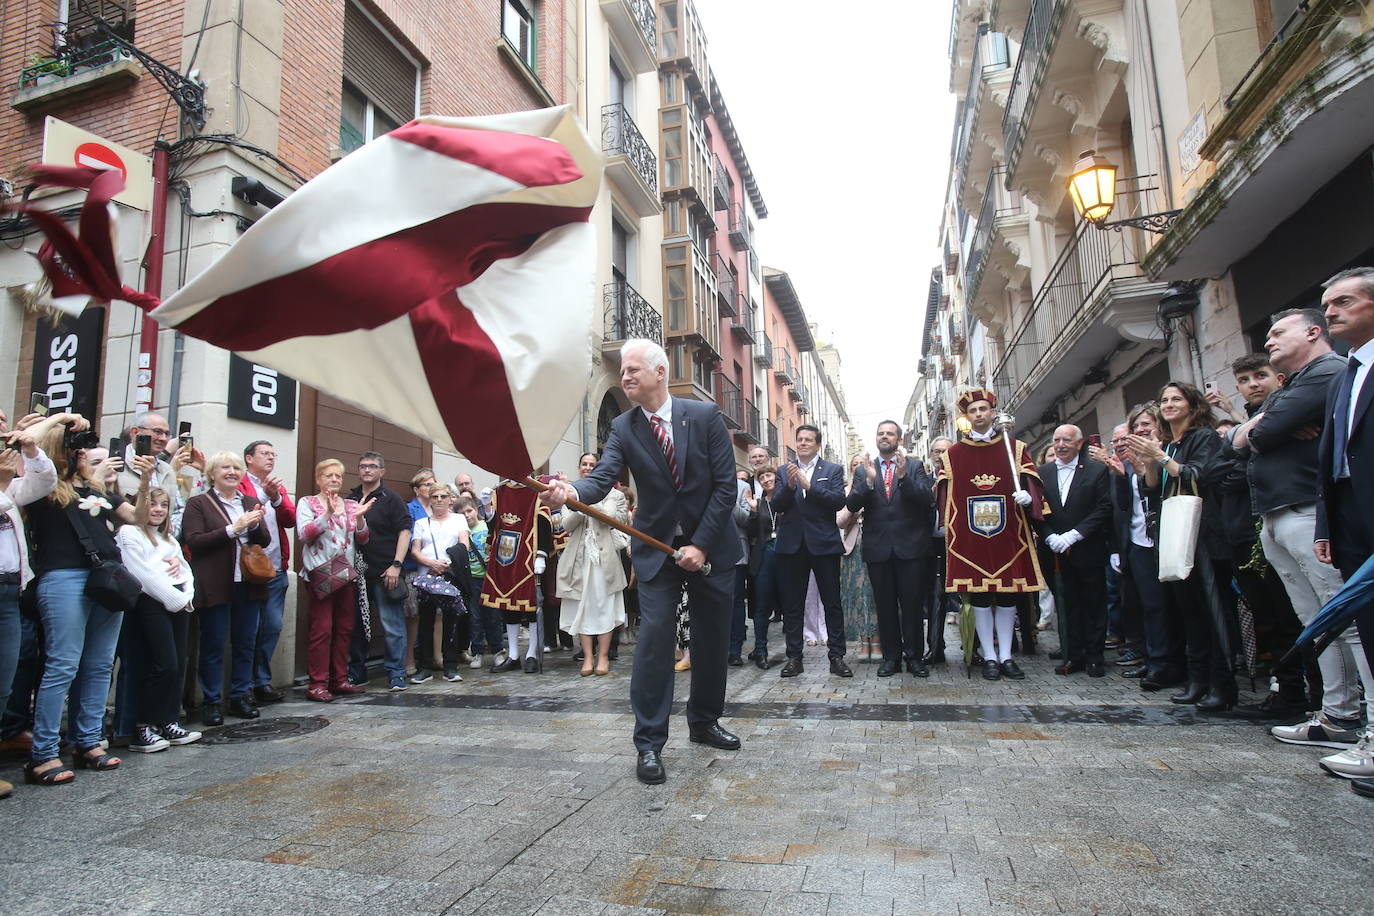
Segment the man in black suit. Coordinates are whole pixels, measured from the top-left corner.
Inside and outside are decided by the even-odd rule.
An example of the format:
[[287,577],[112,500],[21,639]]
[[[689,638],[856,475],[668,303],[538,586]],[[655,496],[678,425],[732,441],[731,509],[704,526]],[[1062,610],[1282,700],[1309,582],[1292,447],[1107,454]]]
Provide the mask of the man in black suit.
[[1062,663],[1054,670],[1065,675],[1084,670],[1092,677],[1104,677],[1103,655],[1106,627],[1105,578],[1112,519],[1112,504],[1109,498],[1108,467],[1083,455],[1083,434],[1078,427],[1068,424],[1057,427],[1053,439],[1054,459],[1038,469],[1052,513],[1040,523],[1043,569],[1059,571],[1050,579],[1062,584],[1055,601],[1062,602],[1067,632],[1061,634]]
[[880,422],[876,434],[879,457],[875,463],[867,454],[856,471],[845,503],[851,512],[863,511],[862,551],[875,601],[883,660],[877,672],[879,677],[888,677],[900,671],[903,661],[908,672],[920,678],[930,674],[923,658],[922,595],[933,587],[930,579],[921,577],[926,565],[922,559],[930,555],[934,518],[933,485],[920,462],[909,462],[900,446],[902,429],[894,420]]
[[712,403],[669,397],[667,386],[667,357],[662,347],[647,339],[630,339],[621,347],[621,385],[634,407],[616,418],[595,471],[578,481],[556,481],[542,497],[554,509],[571,497],[592,505],[604,498],[627,466],[632,473],[639,498],[633,525],[639,530],[679,549],[672,563],[664,553],[635,544],[631,558],[639,584],[640,621],[629,694],[635,717],[634,743],[639,755],[636,773],[641,782],[658,785],[667,779],[660,753],[666,742],[673,694],[673,657],[677,606],[684,584],[688,592],[692,641],[691,687],[686,710],[690,740],[726,750],[739,749],[740,740],[717,724],[724,707],[727,646],[740,541],[732,515],[737,495],[733,446],[718,408]]
[[787,660],[780,676],[793,678],[802,672],[804,605],[810,576],[814,574],[825,613],[831,673],[844,678],[854,676],[844,660],[846,645],[839,585],[840,565],[843,546],[835,516],[845,503],[844,470],[840,465],[818,458],[822,435],[817,427],[803,424],[797,428],[795,442],[797,460],[783,464],[771,503],[778,517],[776,552],[778,558]]

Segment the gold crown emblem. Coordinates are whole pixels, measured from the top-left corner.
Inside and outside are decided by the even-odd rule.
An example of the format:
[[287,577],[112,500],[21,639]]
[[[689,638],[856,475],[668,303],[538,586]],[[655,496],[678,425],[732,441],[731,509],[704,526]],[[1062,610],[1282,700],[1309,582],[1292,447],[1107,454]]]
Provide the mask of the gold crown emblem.
[[998,483],[1001,478],[995,475],[989,474],[983,474],[971,478],[971,483],[980,490],[986,490],[990,489]]
[[508,512],[501,515],[501,519],[504,524],[508,526],[514,526],[521,522],[521,516]]

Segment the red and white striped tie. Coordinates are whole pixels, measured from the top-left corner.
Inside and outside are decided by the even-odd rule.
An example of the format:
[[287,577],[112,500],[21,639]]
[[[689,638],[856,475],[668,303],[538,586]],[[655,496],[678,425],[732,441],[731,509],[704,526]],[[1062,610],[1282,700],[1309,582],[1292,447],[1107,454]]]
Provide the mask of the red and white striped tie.
[[669,435],[664,422],[661,417],[655,415],[651,418],[655,435],[664,455],[676,488],[680,490],[683,486],[676,461],[673,443]]

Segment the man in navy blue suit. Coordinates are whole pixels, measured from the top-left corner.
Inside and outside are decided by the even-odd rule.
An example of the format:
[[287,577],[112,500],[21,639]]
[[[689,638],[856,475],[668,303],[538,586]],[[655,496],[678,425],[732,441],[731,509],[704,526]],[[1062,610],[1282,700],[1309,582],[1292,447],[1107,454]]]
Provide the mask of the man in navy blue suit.
[[556,509],[572,498],[591,505],[603,499],[628,466],[639,497],[634,527],[679,550],[675,558],[637,544],[630,555],[639,582],[640,622],[629,691],[635,718],[634,743],[639,755],[635,774],[645,784],[659,784],[667,779],[660,752],[667,740],[673,693],[673,658],[677,606],[684,584],[688,592],[692,643],[691,687],[686,709],[690,741],[726,750],[739,749],[740,740],[717,724],[724,707],[727,647],[740,542],[732,515],[737,495],[733,446],[718,408],[712,403],[669,397],[667,386],[667,357],[662,347],[650,340],[630,339],[621,347],[621,385],[634,407],[617,417],[594,472],[575,482],[555,481],[542,499]]
[[844,470],[840,465],[818,458],[822,435],[815,425],[797,426],[795,441],[797,460],[783,463],[771,502],[774,513],[778,513],[776,542],[787,659],[780,676],[793,677],[802,673],[804,606],[810,576],[814,574],[825,612],[831,673],[841,677],[854,676],[844,660],[846,645],[839,585],[840,565],[843,547],[835,515],[845,504]]
[[904,667],[914,676],[927,677],[929,672],[923,660],[922,596],[933,587],[926,559],[932,552],[934,502],[932,481],[919,462],[909,462],[900,446],[902,429],[894,420],[884,420],[877,426],[876,439],[879,455],[875,463],[867,454],[855,473],[846,504],[851,512],[864,511],[862,551],[874,597],[883,660],[877,672],[879,677],[891,677]]

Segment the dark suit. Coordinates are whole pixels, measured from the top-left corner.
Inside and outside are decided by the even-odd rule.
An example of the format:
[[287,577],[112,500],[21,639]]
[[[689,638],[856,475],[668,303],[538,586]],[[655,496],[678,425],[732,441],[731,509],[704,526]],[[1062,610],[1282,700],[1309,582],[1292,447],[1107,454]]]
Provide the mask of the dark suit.
[[[1348,580],[1374,551],[1374,420],[1369,409],[1374,396],[1374,369],[1366,373],[1356,404],[1345,451],[1350,476],[1336,480],[1335,475],[1335,425],[1347,423],[1346,417],[1335,417],[1336,401],[1346,378],[1345,371],[1334,376],[1327,397],[1324,416],[1331,419],[1324,426],[1318,449],[1319,497],[1317,504],[1315,538],[1329,540],[1333,562]],[[1356,618],[1366,656],[1374,666],[1374,603],[1364,602]]]
[[801,484],[788,485],[787,468],[789,462],[780,467],[771,505],[778,514],[776,548],[778,558],[786,653],[789,658],[802,658],[804,607],[809,577],[814,574],[825,611],[829,654],[832,659],[844,658],[846,649],[843,614],[839,588],[840,559],[844,551],[835,516],[845,503],[844,472],[840,465],[817,458],[808,491],[803,492]]
[[[1112,506],[1109,490],[1109,471],[1105,464],[1087,459],[1080,451],[1066,500],[1061,500],[1057,462],[1050,462],[1038,468],[1051,512],[1040,524],[1042,567],[1048,572],[1058,567],[1058,579],[1062,584],[1062,593],[1055,596],[1062,604],[1068,633],[1060,635],[1065,644],[1064,663],[1102,664],[1107,619],[1105,601],[1105,575],[1112,532]],[[1071,530],[1077,530],[1083,539],[1061,554],[1053,554],[1042,540],[1049,534],[1063,534]]]
[[884,483],[883,461],[874,461],[877,476],[871,485],[863,468],[856,471],[846,505],[851,512],[864,511],[862,551],[874,597],[883,659],[889,661],[919,661],[923,656],[924,632],[921,623],[921,602],[923,594],[931,589],[931,582],[921,574],[927,571],[922,559],[931,553],[934,496],[931,481],[919,462],[908,461],[900,475],[893,468],[893,482],[890,496]]
[[676,609],[684,584],[689,596],[692,657],[691,688],[686,711],[689,726],[713,724],[723,714],[727,647],[737,562],[741,557],[740,539],[732,513],[736,504],[737,486],[733,448],[719,409],[712,403],[672,398],[671,419],[674,453],[683,488],[676,487],[649,420],[637,405],[615,419],[597,467],[588,477],[572,482],[580,501],[593,505],[605,497],[626,467],[631,471],[639,498],[633,525],[639,530],[671,545],[700,547],[711,566],[710,575],[688,574],[661,552],[635,544],[630,557],[639,581],[640,626],[634,659],[630,695],[636,719],[634,743],[638,751],[660,751],[666,742],[673,691],[673,652],[676,629]]

